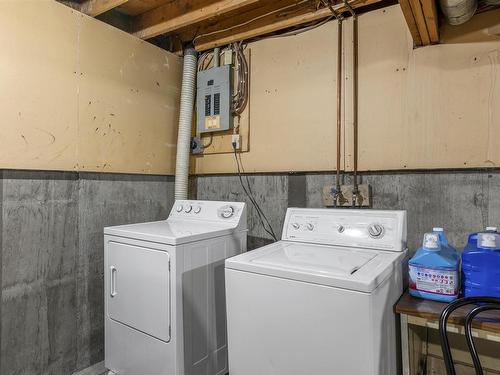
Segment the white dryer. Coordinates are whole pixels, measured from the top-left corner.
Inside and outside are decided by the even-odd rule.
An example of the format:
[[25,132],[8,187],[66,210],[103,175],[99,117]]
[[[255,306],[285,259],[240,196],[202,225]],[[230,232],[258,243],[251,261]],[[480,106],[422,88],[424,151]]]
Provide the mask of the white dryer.
[[227,340],[224,277],[224,259],[246,251],[247,226],[246,221],[246,208],[245,203],[201,201],[176,201],[167,220],[154,222],[104,228],[105,274],[105,366],[113,373],[127,375],[218,375],[227,373]]
[[290,208],[287,212],[281,241],[229,259],[225,263],[230,375],[397,375],[396,323],[393,307],[403,290],[402,265],[406,256],[406,212],[344,209],[302,209]]

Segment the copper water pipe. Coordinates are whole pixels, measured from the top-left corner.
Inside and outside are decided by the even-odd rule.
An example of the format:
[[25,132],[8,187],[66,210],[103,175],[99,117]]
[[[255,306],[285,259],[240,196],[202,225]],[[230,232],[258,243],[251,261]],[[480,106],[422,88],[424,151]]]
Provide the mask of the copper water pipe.
[[357,196],[359,195],[358,186],[358,178],[357,174],[358,170],[358,21],[357,16],[353,9],[347,0],[344,0],[344,4],[350,13],[353,19],[353,205],[356,205]]
[[341,167],[341,133],[342,113],[341,109],[342,101],[342,41],[343,37],[342,26],[343,15],[335,10],[329,0],[321,0],[322,3],[329,8],[338,23],[338,31],[337,54],[337,102],[336,100],[337,108],[337,124],[336,150],[337,156],[336,163],[336,186],[333,198],[334,198],[334,205],[337,205],[338,200],[341,195],[340,173]]
[[338,27],[338,42],[337,49],[338,47],[337,60],[337,140],[337,144],[336,148],[337,154],[336,177],[336,189],[335,204],[337,203],[337,199],[341,193],[340,177],[341,163],[341,130],[342,114],[341,110],[342,100],[342,41],[343,37],[342,24],[342,17],[337,17]]

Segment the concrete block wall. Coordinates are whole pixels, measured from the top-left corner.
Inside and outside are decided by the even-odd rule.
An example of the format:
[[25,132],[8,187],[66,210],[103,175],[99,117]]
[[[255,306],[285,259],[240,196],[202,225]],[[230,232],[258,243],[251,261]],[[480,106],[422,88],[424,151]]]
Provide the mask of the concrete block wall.
[[[472,171],[394,172],[362,173],[361,178],[362,182],[371,184],[373,193],[373,209],[406,209],[408,213],[408,246],[413,251],[420,246],[423,234],[434,226],[443,226],[451,243],[462,249],[468,232],[480,230],[488,225],[500,226],[500,170],[473,170]],[[334,184],[335,178],[333,173],[308,173],[304,174],[273,174],[249,175],[248,179],[257,201],[268,217],[278,235],[280,235],[284,217],[287,207],[322,207],[322,188],[328,184]],[[262,229],[255,211],[244,193],[237,176],[233,175],[197,176],[197,189],[198,199],[243,200],[249,204],[249,248],[258,247],[269,241],[269,237]],[[346,175],[344,183],[350,183],[352,176]]]
[[0,175],[1,237],[0,258],[1,262],[0,345],[0,374],[5,375],[67,375],[103,360],[104,339],[103,318],[103,226],[165,219],[173,202],[173,178],[155,176],[52,172],[2,171]]

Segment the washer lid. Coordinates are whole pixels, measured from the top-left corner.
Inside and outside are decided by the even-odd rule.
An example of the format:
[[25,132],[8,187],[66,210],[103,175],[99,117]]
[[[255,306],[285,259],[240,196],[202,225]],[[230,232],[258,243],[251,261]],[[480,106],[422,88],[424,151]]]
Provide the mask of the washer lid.
[[396,263],[403,257],[403,253],[357,249],[335,246],[309,244],[285,241],[278,242],[261,248],[226,260],[226,268],[324,285],[364,292],[371,292],[396,269]]
[[353,274],[376,256],[373,252],[366,252],[339,248],[334,251],[326,246],[318,247],[313,247],[307,244],[297,243],[291,243],[287,244],[283,244],[251,260],[252,263],[284,268],[297,271],[319,273],[327,275],[345,276]]
[[176,245],[231,234],[236,229],[231,225],[224,225],[219,223],[185,220],[181,220],[169,218],[168,220],[111,227],[104,228],[104,233],[108,235],[112,235],[172,245]]

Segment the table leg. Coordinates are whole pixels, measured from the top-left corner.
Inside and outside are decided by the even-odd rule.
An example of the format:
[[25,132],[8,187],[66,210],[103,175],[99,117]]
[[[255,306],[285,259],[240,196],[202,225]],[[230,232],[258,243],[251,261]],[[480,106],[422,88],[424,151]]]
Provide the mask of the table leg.
[[400,314],[401,336],[401,340],[402,362],[402,367],[403,375],[410,375],[410,362],[409,343],[408,320],[407,314]]

